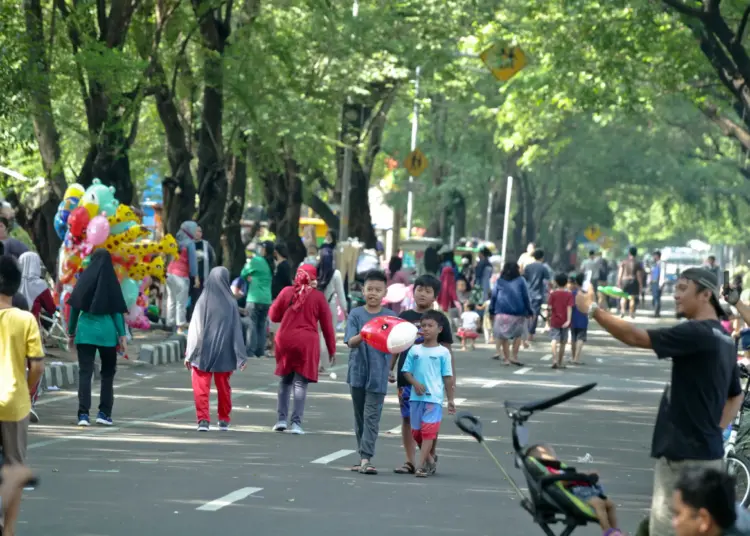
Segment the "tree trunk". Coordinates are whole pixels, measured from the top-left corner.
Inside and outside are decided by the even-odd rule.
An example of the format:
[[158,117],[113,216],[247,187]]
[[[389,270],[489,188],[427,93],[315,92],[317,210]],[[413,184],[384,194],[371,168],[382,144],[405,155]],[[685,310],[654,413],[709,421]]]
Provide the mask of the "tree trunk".
[[[526,173],[519,173],[519,191],[522,184],[525,194],[523,199],[524,205],[525,218],[524,231],[524,250],[526,244],[537,241],[537,222],[534,215],[534,209],[535,199],[538,199],[535,193],[532,181]],[[522,200],[519,197],[519,202]]]
[[224,264],[233,276],[240,273],[246,261],[245,247],[242,241],[241,225],[240,223],[245,204],[245,194],[247,183],[247,153],[248,147],[247,140],[243,140],[242,149],[232,157],[231,169],[228,182],[228,195],[223,225],[222,246],[224,253]]
[[452,219],[455,226],[455,233],[457,238],[466,237],[467,234],[466,229],[466,222],[467,218],[466,209],[466,201],[464,197],[459,191],[454,192],[455,197],[453,202],[452,211],[453,218]]
[[57,258],[61,243],[54,229],[54,220],[60,200],[52,191],[43,195],[34,208],[29,209],[29,203],[22,203],[18,194],[14,191],[6,192],[6,201],[14,208],[16,221],[22,228],[28,232],[45,267],[51,275],[56,273]]
[[[382,82],[371,83],[369,87],[369,95],[362,97],[358,102],[346,102],[343,107],[340,140],[343,144],[351,144],[353,149],[350,201],[350,214],[357,216],[350,219],[349,235],[362,240],[367,248],[375,248],[377,240],[372,224],[369,202],[370,179],[375,158],[380,151],[386,117],[395,99],[396,91],[391,81]],[[344,149],[340,147],[337,151],[337,164],[340,176],[343,172]],[[361,145],[365,144],[364,150]]]
[[514,177],[514,187],[513,197],[515,197],[515,203],[512,204],[517,208],[513,217],[513,228],[509,258],[517,259],[521,252],[525,251],[524,236],[524,223],[527,218],[526,211],[526,200],[527,194],[525,182],[519,177]]
[[199,199],[198,218],[206,240],[213,244],[219,244],[221,236],[223,216],[228,191],[226,164],[224,160],[222,123],[223,119],[223,55],[230,33],[231,1],[227,5],[227,12],[223,20],[212,8],[214,3],[209,0],[192,0],[195,13],[207,52],[204,61],[204,71],[205,75],[201,121],[198,137],[198,167],[197,174]]
[[277,240],[286,244],[290,255],[289,259],[294,267],[301,263],[306,254],[305,248],[299,235],[299,221],[301,213],[303,186],[298,174],[297,164],[288,156],[283,163],[283,169],[277,170],[256,163],[255,168],[262,186],[268,213],[270,231],[276,234]]

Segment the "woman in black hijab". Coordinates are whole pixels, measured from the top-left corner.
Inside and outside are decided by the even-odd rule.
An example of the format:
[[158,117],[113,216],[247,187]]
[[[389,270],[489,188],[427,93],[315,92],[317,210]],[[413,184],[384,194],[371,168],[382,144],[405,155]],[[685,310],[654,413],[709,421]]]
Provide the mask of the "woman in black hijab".
[[111,416],[114,399],[113,386],[118,349],[124,354],[127,343],[124,316],[128,309],[109,252],[105,249],[98,249],[92,254],[90,264],[80,275],[68,302],[71,308],[68,332],[76,344],[79,364],[79,379],[78,396],[79,400],[78,419],[78,426],[90,426],[89,412],[91,403],[91,383],[94,367],[95,357],[98,351],[101,361],[101,385],[99,410],[96,420],[98,424],[109,426],[113,424]]

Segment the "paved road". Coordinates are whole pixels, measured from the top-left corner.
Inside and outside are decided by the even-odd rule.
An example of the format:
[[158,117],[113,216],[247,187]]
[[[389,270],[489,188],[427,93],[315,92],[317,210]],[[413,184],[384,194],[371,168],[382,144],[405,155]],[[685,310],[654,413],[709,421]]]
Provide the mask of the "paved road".
[[[423,533],[488,535],[540,534],[482,447],[461,434],[450,419],[444,419],[440,443],[441,464],[438,476],[423,480],[391,473],[403,460],[399,435],[388,432],[400,423],[395,391],[387,397],[375,462],[381,473],[376,476],[355,475],[347,470],[355,461],[350,400],[345,381],[325,379],[310,389],[303,437],[270,432],[275,419],[275,382],[271,360],[254,360],[245,372],[233,377],[235,407],[231,432],[196,433],[188,373],[178,366],[122,369],[116,388],[115,428],[75,428],[75,392],[48,393],[39,408],[43,421],[31,429],[29,458],[43,480],[40,488],[26,494],[19,535],[94,536],[171,535],[278,535],[302,531],[317,535],[408,535]],[[489,359],[493,352],[488,347],[457,354],[459,410],[470,410],[483,419],[490,447],[513,475],[521,476],[512,466],[509,421],[501,411],[503,399],[537,399],[592,381],[599,382],[596,391],[538,415],[531,426],[532,441],[554,444],[560,457],[581,469],[598,470],[609,493],[618,503],[623,529],[633,530],[648,508],[651,484],[650,437],[658,400],[669,369],[647,352],[625,349],[593,326],[584,366],[560,371],[549,369],[547,341],[521,354],[527,368],[509,368]],[[594,463],[574,463],[588,453]],[[596,534],[594,527],[581,529],[579,534]],[[337,366],[339,378],[345,377],[344,366]],[[230,505],[215,502],[222,498]]]

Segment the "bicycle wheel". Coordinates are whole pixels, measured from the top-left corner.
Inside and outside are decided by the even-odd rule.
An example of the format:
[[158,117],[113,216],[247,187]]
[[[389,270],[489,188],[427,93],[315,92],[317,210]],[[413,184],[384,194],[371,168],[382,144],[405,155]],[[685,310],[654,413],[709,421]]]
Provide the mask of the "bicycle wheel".
[[750,460],[743,455],[736,453],[730,453],[726,458],[726,464],[727,472],[736,479],[736,501],[740,503],[743,507],[747,508],[750,503]]

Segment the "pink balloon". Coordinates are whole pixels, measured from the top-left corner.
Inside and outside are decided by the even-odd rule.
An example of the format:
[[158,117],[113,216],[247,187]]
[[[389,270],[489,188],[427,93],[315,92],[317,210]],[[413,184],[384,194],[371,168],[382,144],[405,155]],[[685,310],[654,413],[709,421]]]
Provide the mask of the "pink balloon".
[[135,304],[131,306],[128,312],[125,316],[125,320],[129,323],[135,322],[140,317],[144,314],[142,308]]
[[86,240],[89,245],[94,246],[98,246],[104,243],[107,239],[109,235],[110,229],[109,223],[106,217],[101,215],[98,215],[91,219],[87,227],[86,234]]

